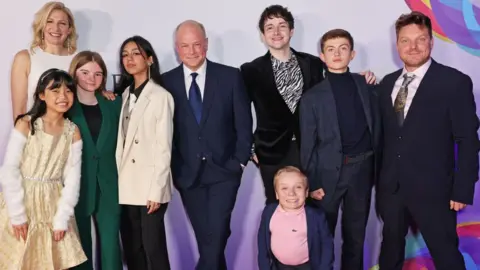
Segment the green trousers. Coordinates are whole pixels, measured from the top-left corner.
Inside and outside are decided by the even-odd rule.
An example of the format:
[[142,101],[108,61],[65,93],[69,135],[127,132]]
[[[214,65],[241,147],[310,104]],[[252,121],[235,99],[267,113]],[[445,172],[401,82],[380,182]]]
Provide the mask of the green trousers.
[[92,232],[91,219],[93,218],[96,228],[97,242],[97,248],[96,252],[99,256],[101,268],[103,270],[123,270],[119,236],[120,218],[120,212],[108,209],[102,199],[101,195],[97,195],[97,205],[96,210],[92,216],[88,216],[76,215],[76,220],[83,249],[88,259],[87,261],[72,269],[79,270],[93,270]]

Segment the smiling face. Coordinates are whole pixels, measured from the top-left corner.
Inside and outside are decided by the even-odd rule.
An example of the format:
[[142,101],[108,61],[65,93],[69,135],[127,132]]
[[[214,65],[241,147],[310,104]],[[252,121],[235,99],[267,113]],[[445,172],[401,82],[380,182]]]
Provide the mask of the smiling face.
[[45,102],[47,109],[55,111],[59,113],[64,113],[68,111],[71,107],[73,103],[74,98],[74,94],[63,82],[59,87],[50,89],[52,87],[53,81],[48,84],[48,85],[45,91],[39,95],[39,98]]
[[103,81],[104,77],[103,71],[99,64],[95,62],[91,61],[82,66],[76,70],[76,77],[78,86],[77,89],[89,92],[93,92],[99,89]]
[[185,23],[179,27],[176,34],[176,44],[175,44],[177,53],[183,64],[191,70],[195,71],[205,62],[208,49],[208,40],[200,26],[193,23]]
[[262,40],[266,43],[268,47],[275,50],[279,50],[290,47],[290,41],[294,31],[295,30],[291,29],[288,23],[285,19],[277,17],[273,17],[265,20],[264,27],[264,31],[262,34]]
[[427,27],[422,27],[416,24],[410,24],[403,27],[398,31],[397,44],[397,50],[401,59],[404,63],[407,69],[415,69],[421,66],[429,60],[433,46],[433,40],[430,36],[429,31]]
[[275,185],[275,190],[276,196],[282,208],[287,211],[291,211],[299,209],[304,206],[306,199],[308,195],[308,189],[305,177],[298,172],[294,171],[286,171],[276,176]]
[[71,31],[69,21],[68,15],[64,11],[55,9],[50,14],[48,17],[43,30],[43,38],[46,43],[57,46],[63,46]]

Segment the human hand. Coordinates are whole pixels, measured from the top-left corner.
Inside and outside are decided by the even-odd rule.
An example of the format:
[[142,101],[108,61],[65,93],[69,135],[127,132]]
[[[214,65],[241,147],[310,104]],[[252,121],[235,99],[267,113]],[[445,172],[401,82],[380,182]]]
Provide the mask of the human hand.
[[25,242],[27,237],[28,231],[28,223],[22,223],[24,224],[16,225],[12,225],[15,236],[17,240],[20,240],[21,237]]
[[465,208],[466,206],[467,205],[459,202],[456,202],[451,200],[450,203],[450,209],[452,210],[459,211]]
[[151,200],[147,201],[147,208],[148,210],[147,214],[150,214],[156,211],[160,208],[160,203],[151,201],[149,201]]
[[110,91],[103,90],[102,93],[103,96],[107,99],[112,101],[116,99],[116,94]]
[[317,200],[322,200],[325,195],[325,193],[323,189],[321,188],[319,189],[318,189],[314,191],[310,192],[310,196],[313,198]]
[[56,230],[58,231],[54,231],[54,240],[58,242],[59,241],[63,239],[65,235],[65,232],[67,231],[60,230]]
[[376,84],[376,77],[374,73],[368,70],[366,71],[358,73],[363,76],[365,76],[365,78],[368,84]]

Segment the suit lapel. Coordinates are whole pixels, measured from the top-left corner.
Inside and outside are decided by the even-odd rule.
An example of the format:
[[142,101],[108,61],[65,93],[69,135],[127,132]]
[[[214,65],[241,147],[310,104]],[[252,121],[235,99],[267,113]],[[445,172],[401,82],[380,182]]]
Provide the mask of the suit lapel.
[[96,93],[96,97],[99,105],[102,116],[102,120],[98,138],[97,137],[97,142],[96,146],[98,151],[101,151],[107,139],[108,139],[108,135],[111,128],[111,123],[109,115],[112,113],[109,109],[109,107],[107,103],[108,102],[100,93]]
[[431,76],[433,76],[433,72],[430,71],[435,68],[435,63],[432,58],[432,60],[431,64],[421,81],[417,89],[414,97],[413,98],[408,111],[405,117],[405,118],[403,126],[404,128],[410,121],[407,120],[410,118],[415,118],[413,117],[408,117],[411,115],[416,113],[418,109],[419,108],[416,108],[421,106],[416,104],[422,101],[422,96],[429,90],[424,85],[428,84],[428,80],[435,79]]
[[150,101],[150,96],[153,86],[152,82],[148,82],[140,95],[130,116],[130,120],[127,132],[125,139],[125,149],[129,148],[133,140],[133,137],[144,114],[146,108]]
[[338,115],[336,105],[335,99],[333,94],[333,90],[330,83],[329,84],[328,78],[326,78],[322,88],[323,97],[322,95],[321,100],[323,100],[323,104],[322,104],[327,112],[327,115],[329,115],[332,122],[332,127],[335,134],[339,139],[341,142],[341,136],[338,119]]
[[214,76],[215,72],[215,67],[213,63],[207,60],[206,72],[205,73],[206,77],[205,82],[203,102],[202,109],[202,115],[200,123],[200,126],[203,126],[205,122],[208,117],[209,112],[214,99],[215,93],[218,87],[217,88],[218,81],[217,83],[217,78]]
[[291,49],[293,54],[295,55],[300,67],[303,79],[303,91],[305,91],[309,90],[307,86],[310,85],[311,76],[310,67],[310,60],[307,58],[299,57],[295,50]]
[[[358,93],[362,102],[363,107],[365,114],[370,133],[372,133],[373,129],[372,121],[371,106],[369,89],[367,88],[364,77],[360,77],[353,75],[354,82],[355,82]],[[363,80],[363,82],[361,81],[359,80]]]
[[271,58],[271,53],[267,52],[262,59],[263,63],[261,68],[261,72],[257,77],[259,81],[263,81],[265,84],[264,91],[267,91],[266,95],[271,96],[272,100],[272,104],[277,104],[290,114],[292,114],[291,110],[285,102],[277,87],[275,78],[273,70]]
[[87,132],[82,133],[82,140],[84,140],[90,144],[90,145],[95,146],[93,139],[91,136],[91,132],[87,123],[86,120],[83,110],[79,101],[77,100],[76,100],[71,108],[73,117],[72,121],[74,121],[77,126],[83,130],[89,131]]

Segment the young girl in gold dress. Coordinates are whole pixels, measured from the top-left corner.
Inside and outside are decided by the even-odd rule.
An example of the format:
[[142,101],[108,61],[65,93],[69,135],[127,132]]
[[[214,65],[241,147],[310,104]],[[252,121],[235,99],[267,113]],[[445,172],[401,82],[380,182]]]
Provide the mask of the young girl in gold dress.
[[71,268],[87,260],[80,244],[73,214],[79,196],[82,142],[78,128],[70,121],[63,116],[73,104],[76,88],[74,81],[66,72],[56,69],[51,69],[43,73],[39,80],[34,96],[34,105],[28,113],[17,118],[8,143],[3,166],[0,171],[0,181],[2,189],[0,196],[0,269],[5,270],[61,270]]

